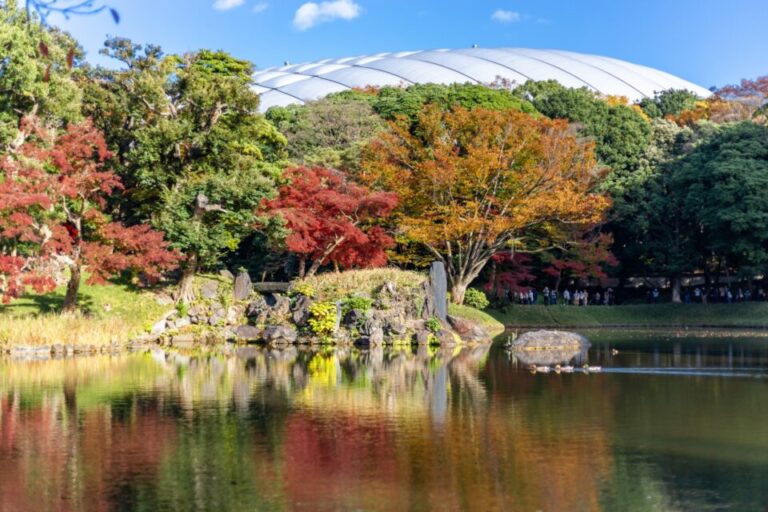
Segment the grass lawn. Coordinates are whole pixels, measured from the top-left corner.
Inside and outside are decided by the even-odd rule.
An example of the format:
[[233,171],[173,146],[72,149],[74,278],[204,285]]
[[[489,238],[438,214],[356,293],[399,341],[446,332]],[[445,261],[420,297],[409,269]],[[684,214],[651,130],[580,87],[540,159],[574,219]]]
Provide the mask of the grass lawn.
[[512,306],[502,311],[488,310],[490,315],[507,326],[590,326],[594,327],[609,326],[696,326],[719,327],[768,327],[768,302],[753,302],[740,304],[652,304],[612,306]]
[[93,345],[100,346],[114,342],[125,343],[132,337],[148,330],[171,306],[160,306],[150,292],[138,291],[126,285],[110,284],[103,286],[89,286],[83,283],[80,290],[79,303],[82,313],[75,315],[61,315],[57,313],[62,305],[65,291],[63,286],[50,294],[26,295],[9,304],[0,306],[0,345],[47,345],[54,344]]

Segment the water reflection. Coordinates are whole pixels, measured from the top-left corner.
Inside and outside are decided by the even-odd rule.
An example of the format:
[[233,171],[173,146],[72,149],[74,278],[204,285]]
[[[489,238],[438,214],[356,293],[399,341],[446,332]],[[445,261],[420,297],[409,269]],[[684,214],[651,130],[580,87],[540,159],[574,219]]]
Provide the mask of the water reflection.
[[[156,352],[129,356],[30,362],[0,362],[0,510],[539,510],[752,510],[768,505],[768,388],[765,380],[640,374],[566,375],[530,375],[522,362],[499,350],[482,347],[451,350],[272,350],[243,347],[235,357],[178,355]],[[686,364],[715,365],[740,349],[725,342],[680,341],[679,349],[663,341],[597,340],[587,359],[614,367]],[[766,344],[746,342],[743,356],[733,356],[734,364],[765,368]]]

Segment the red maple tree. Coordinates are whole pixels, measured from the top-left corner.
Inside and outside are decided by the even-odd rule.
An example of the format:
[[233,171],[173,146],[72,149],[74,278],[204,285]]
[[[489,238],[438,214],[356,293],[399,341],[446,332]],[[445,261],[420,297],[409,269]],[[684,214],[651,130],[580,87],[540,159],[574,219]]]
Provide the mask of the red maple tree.
[[0,264],[0,272],[6,280],[0,292],[6,300],[17,296],[30,284],[41,290],[53,286],[52,279],[40,271],[45,261],[54,260],[67,266],[70,274],[63,306],[63,311],[73,311],[77,306],[77,296],[83,272],[89,273],[89,283],[99,283],[126,270],[141,273],[148,282],[156,281],[163,272],[175,268],[180,256],[170,249],[162,234],[145,225],[127,226],[111,221],[105,210],[108,196],[123,188],[119,177],[105,165],[110,155],[102,134],[88,121],[71,125],[61,133],[36,125],[34,118],[24,120],[24,129],[30,134],[24,143],[12,154],[6,155],[0,164],[4,178],[0,191],[0,234],[4,246],[3,257],[6,264]]
[[[386,249],[394,247],[394,241],[381,227],[374,225],[374,221],[389,216],[397,204],[397,194],[385,192],[372,192],[365,187],[351,182],[343,172],[320,167],[297,167],[286,170],[284,176],[289,182],[280,188],[277,198],[263,202],[261,211],[271,216],[278,215],[283,218],[290,232],[286,239],[286,248],[299,256],[299,273],[301,278],[315,274],[323,264],[331,263],[346,268],[384,266],[387,261]],[[312,263],[307,271],[307,262]]]

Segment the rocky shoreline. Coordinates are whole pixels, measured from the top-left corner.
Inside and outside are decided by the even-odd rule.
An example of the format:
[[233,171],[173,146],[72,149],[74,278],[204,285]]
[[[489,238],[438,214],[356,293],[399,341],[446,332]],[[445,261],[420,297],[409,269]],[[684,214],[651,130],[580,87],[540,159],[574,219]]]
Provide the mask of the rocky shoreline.
[[399,345],[454,347],[461,345],[480,345],[491,343],[491,335],[474,321],[445,314],[444,294],[436,296],[432,281],[416,274],[419,279],[402,279],[397,283],[391,280],[378,283],[369,292],[337,293],[315,289],[301,281],[261,287],[252,284],[247,273],[241,272],[236,276],[224,271],[220,276],[201,277],[195,288],[195,300],[169,311],[145,334],[127,342],[101,346],[70,344],[7,347],[5,352],[15,359],[46,359],[102,354],[112,354],[156,348],[190,350],[215,348],[229,352],[243,346],[254,345],[281,348],[296,346],[378,347]]

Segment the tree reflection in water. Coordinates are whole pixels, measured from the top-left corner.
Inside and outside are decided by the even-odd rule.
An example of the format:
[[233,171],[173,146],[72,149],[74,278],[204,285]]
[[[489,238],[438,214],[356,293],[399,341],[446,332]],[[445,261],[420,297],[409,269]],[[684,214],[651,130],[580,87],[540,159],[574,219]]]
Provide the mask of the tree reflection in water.
[[[630,375],[532,375],[504,352],[483,347],[450,350],[266,349],[245,346],[233,357],[155,353],[27,363],[0,361],[0,510],[405,510],[699,510],[725,501],[753,504],[766,497],[761,488],[768,465],[763,451],[768,436],[743,437],[746,432],[766,434],[768,404],[757,389],[765,383],[756,380],[692,379]],[[698,459],[717,461],[725,466],[690,463]],[[687,415],[696,415],[702,422],[680,422]],[[723,431],[732,424],[734,436]]]

